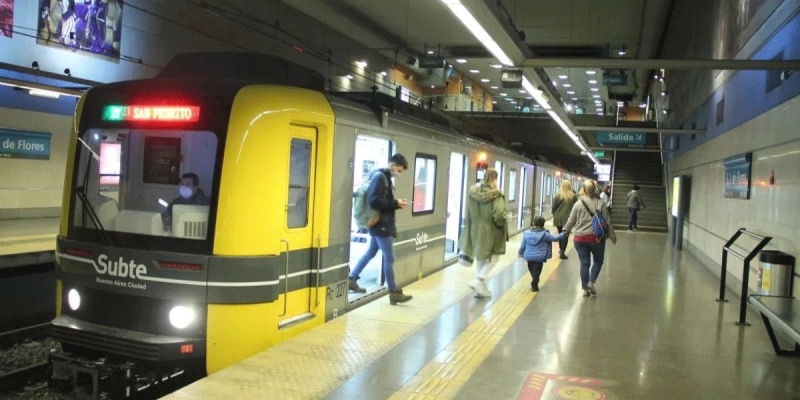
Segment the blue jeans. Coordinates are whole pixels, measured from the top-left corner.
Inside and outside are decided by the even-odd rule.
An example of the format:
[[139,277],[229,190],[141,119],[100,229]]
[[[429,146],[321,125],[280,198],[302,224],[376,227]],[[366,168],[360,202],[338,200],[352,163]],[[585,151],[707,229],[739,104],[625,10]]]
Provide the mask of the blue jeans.
[[390,291],[396,290],[396,287],[393,270],[394,257],[393,246],[393,238],[390,236],[385,237],[377,236],[371,236],[370,244],[367,251],[357,263],[355,269],[350,273],[350,278],[358,279],[360,274],[366,266],[369,261],[377,254],[378,249],[382,250],[383,258],[382,267],[384,276],[388,287]]
[[[574,244],[576,252],[577,251],[581,266],[580,272],[582,288],[587,290],[587,285],[589,281],[594,282],[596,281],[600,272],[604,259],[605,245],[605,241],[598,243],[583,243],[575,242]],[[591,273],[590,270],[590,263],[591,265]],[[592,258],[594,262],[592,265]]]
[[638,227],[637,223],[638,221],[638,209],[636,208],[631,208],[629,207],[630,216],[629,225],[629,231]]

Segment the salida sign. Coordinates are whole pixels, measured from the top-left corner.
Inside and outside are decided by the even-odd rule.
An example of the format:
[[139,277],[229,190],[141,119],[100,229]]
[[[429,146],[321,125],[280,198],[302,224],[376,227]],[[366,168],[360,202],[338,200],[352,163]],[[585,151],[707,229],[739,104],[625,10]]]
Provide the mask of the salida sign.
[[624,144],[631,145],[629,144],[644,145],[647,141],[647,137],[645,132],[623,132],[603,131],[599,131],[597,134],[597,142],[607,144]]

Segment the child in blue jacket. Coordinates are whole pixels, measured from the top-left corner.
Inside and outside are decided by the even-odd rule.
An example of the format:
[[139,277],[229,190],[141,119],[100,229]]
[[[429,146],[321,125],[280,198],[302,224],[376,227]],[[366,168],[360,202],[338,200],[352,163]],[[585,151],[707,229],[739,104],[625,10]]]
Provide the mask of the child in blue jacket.
[[548,230],[544,229],[545,219],[540,216],[536,216],[530,229],[525,232],[518,252],[520,257],[527,261],[529,271],[532,277],[531,291],[536,292],[540,291],[538,285],[544,262],[548,259],[552,257],[552,243],[563,239],[564,233],[552,235]]

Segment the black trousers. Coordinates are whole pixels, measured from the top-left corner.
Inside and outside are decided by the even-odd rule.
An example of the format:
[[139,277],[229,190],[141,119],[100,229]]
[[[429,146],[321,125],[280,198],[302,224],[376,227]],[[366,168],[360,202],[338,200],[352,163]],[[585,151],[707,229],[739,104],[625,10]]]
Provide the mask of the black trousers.
[[[562,240],[558,242],[559,244],[560,253],[563,254],[565,253],[568,241],[568,235],[565,235],[565,236]],[[563,231],[563,226],[556,226],[558,233],[562,233]]]
[[540,277],[543,267],[543,263],[534,261],[527,261],[528,265],[528,268],[532,278],[532,282],[531,284],[532,288],[538,288],[539,281]]

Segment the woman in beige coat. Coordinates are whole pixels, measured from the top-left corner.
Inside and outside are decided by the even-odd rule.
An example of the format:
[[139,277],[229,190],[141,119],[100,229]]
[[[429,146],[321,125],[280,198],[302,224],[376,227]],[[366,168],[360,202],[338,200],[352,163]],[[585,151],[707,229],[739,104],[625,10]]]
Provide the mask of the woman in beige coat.
[[487,169],[485,177],[483,181],[469,188],[468,193],[468,200],[464,227],[460,241],[461,256],[462,260],[468,260],[470,266],[474,259],[477,263],[476,278],[470,282],[470,286],[475,292],[475,297],[489,297],[492,293],[486,288],[485,279],[492,266],[492,256],[505,254],[505,245],[508,235],[506,220],[506,203],[501,191],[497,187],[498,172],[494,169]]

